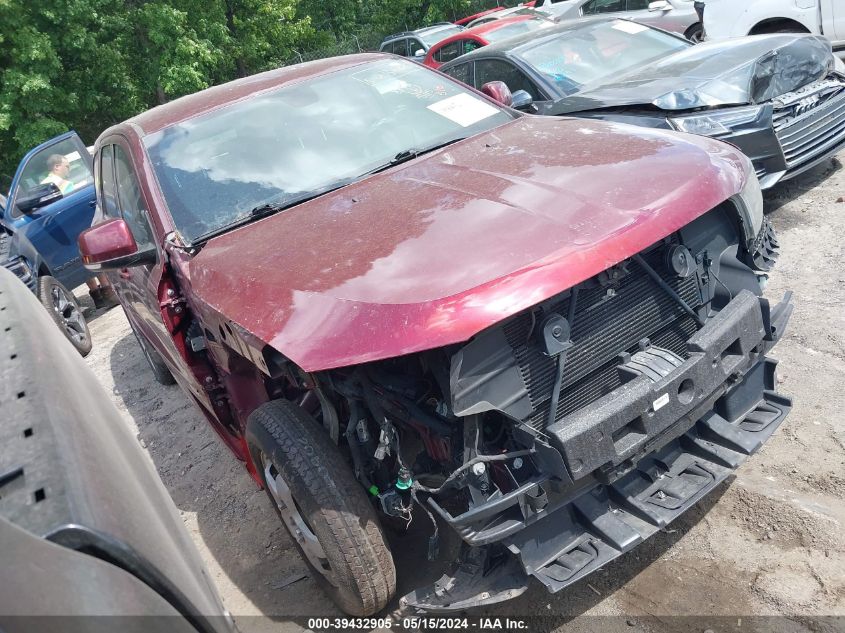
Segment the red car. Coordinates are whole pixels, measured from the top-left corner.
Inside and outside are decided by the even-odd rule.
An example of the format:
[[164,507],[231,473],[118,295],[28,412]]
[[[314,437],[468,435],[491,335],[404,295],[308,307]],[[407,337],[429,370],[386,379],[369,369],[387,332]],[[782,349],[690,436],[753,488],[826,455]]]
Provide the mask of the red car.
[[[790,409],[790,400],[776,392],[775,360],[766,357],[791,316],[788,299],[774,307],[759,295],[777,250],[752,165],[737,149],[712,139],[597,121],[526,116],[451,79],[405,59],[378,54],[349,56],[273,70],[172,101],[104,131],[96,144],[97,197],[104,219],[79,237],[83,260],[91,270],[110,270],[130,324],[158,380],[177,381],[269,497],[318,581],[345,612],[362,615],[382,610],[395,592],[397,568],[381,526],[432,525],[428,544],[406,534],[401,547],[426,551],[433,565],[455,564],[438,583],[406,594],[402,604],[428,611],[455,611],[505,600],[526,591],[530,576],[556,592],[631,549],[696,503],[768,439]],[[437,547],[443,527],[462,543],[460,550]]]
[[507,7],[498,6],[493,8],[479,12],[455,21],[454,24],[461,26],[465,25],[480,17],[499,11],[503,10]]
[[515,15],[467,29],[458,34],[454,35],[439,42],[430,48],[425,57],[423,64],[432,68],[438,68],[443,64],[456,58],[488,44],[533,31],[554,26],[554,22],[550,19],[526,15]]

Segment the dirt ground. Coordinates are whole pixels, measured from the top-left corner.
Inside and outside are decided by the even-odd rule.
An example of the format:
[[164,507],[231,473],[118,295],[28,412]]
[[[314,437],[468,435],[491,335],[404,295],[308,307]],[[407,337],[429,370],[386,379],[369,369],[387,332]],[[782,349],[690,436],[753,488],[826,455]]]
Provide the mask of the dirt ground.
[[[551,615],[549,628],[592,631],[600,621],[602,630],[680,630],[670,616],[717,614],[739,619],[753,615],[781,615],[756,628],[795,631],[826,629],[814,618],[825,615],[845,615],[845,334],[845,204],[836,200],[845,194],[845,170],[835,160],[767,194],[767,211],[779,234],[783,252],[766,294],[773,300],[793,288],[796,308],[786,337],[776,349],[782,391],[794,397],[794,409],[775,436],[728,481],[662,533],[570,589],[552,596],[536,583],[521,597],[487,611],[498,616]],[[91,329],[96,347],[87,359],[153,461],[239,627],[244,632],[299,629],[286,618],[296,615],[340,615],[313,581],[264,494],[258,491],[243,467],[229,454],[178,387],[162,387],[155,383],[120,309],[92,316]],[[406,537],[392,543],[402,595],[424,576],[434,576]],[[584,616],[622,614],[623,618],[600,620]]]

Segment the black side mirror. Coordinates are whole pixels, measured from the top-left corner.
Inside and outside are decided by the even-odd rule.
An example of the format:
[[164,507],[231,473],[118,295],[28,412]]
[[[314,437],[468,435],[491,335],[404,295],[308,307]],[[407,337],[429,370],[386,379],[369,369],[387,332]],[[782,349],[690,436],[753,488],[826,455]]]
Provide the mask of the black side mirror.
[[21,213],[27,214],[31,213],[56,201],[62,199],[63,195],[57,186],[53,183],[46,183],[38,186],[32,189],[24,196],[17,199],[16,204]]
[[518,110],[524,111],[526,110],[533,111],[533,98],[526,90],[518,90],[512,93],[512,100],[511,107]]

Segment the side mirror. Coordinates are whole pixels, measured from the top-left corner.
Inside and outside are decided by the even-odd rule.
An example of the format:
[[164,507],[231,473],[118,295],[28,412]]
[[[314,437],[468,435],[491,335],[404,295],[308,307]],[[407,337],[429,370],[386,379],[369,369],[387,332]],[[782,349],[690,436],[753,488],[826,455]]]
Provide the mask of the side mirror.
[[648,10],[652,12],[661,11],[669,11],[672,7],[667,1],[663,0],[657,0],[648,4]]
[[507,85],[502,81],[492,81],[482,85],[481,92],[502,105],[507,107],[511,107],[513,103],[513,96]]
[[417,49],[414,53],[414,57],[424,57],[426,53],[425,52],[423,49]]
[[62,193],[54,183],[47,183],[36,187],[32,189],[24,196],[18,198],[16,204],[21,213],[28,214],[49,205],[63,197]]
[[84,266],[89,270],[94,271],[109,270],[154,263],[156,259],[156,251],[154,247],[150,247],[144,250],[139,249],[129,227],[123,219],[111,219],[88,229],[79,235],[78,244]]
[[512,102],[511,107],[518,110],[533,110],[533,98],[526,90],[518,90],[512,94]]

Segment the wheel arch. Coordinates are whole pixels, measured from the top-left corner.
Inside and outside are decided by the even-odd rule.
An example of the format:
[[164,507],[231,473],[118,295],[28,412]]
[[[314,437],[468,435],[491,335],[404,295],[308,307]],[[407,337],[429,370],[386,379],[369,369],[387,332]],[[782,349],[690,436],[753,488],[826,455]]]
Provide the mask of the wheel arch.
[[765,19],[759,22],[750,29],[749,35],[754,35],[780,32],[784,32],[789,29],[793,29],[797,32],[804,33],[811,33],[810,27],[795,19],[782,17],[774,17]]

